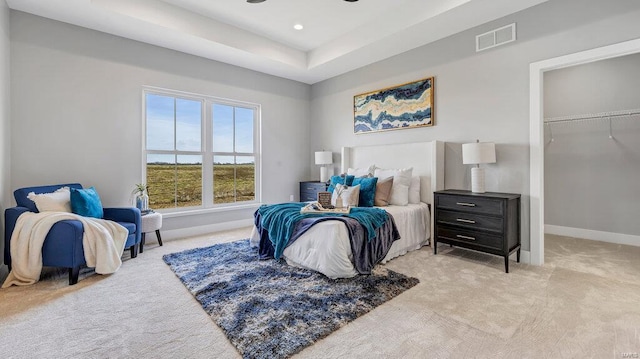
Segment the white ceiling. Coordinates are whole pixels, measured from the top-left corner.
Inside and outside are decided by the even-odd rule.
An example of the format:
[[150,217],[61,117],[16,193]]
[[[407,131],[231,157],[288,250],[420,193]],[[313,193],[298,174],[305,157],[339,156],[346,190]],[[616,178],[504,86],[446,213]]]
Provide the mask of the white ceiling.
[[[312,84],[381,60],[541,3],[548,0],[361,0],[357,2],[348,2],[341,0],[267,0],[262,3],[250,4],[243,0],[6,0],[10,8],[112,34],[302,82]],[[304,29],[300,31],[292,29],[295,23],[304,24]]]

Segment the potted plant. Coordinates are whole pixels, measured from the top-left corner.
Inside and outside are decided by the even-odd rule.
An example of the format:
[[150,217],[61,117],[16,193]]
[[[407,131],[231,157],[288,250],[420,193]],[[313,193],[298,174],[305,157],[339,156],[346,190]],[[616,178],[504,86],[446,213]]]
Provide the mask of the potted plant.
[[135,189],[133,190],[132,195],[135,195],[135,206],[142,211],[148,211],[149,198],[148,193],[148,187],[145,183],[140,183],[135,185]]

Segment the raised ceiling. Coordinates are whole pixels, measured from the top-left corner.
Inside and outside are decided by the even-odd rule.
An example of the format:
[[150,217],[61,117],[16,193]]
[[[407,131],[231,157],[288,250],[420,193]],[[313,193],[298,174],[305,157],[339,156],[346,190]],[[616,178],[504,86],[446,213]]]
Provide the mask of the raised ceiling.
[[[336,0],[270,0],[252,5],[244,0],[7,0],[9,7],[13,9],[207,58],[306,83],[312,84],[384,59],[538,4],[548,0],[362,0],[355,2]],[[292,29],[297,22],[305,26],[303,30]]]

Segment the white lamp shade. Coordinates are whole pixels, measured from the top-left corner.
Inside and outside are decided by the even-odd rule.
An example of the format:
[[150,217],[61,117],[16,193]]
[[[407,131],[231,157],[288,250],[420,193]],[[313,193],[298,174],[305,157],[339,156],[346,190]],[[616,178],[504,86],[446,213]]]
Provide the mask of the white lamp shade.
[[332,164],[332,152],[330,151],[317,151],[319,152],[315,152],[315,164],[318,165],[323,165]]
[[492,163],[496,162],[495,143],[482,143],[478,142],[474,143],[463,144],[462,146],[463,164],[473,164]]

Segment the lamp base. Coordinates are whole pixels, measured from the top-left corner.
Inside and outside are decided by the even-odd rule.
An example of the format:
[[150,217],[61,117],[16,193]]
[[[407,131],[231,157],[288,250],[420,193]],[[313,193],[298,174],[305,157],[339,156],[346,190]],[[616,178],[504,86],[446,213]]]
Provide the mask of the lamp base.
[[328,171],[327,167],[323,165],[323,166],[320,167],[320,182],[326,182],[329,180]]
[[472,193],[485,193],[485,172],[483,168],[477,167],[471,167],[471,177]]

